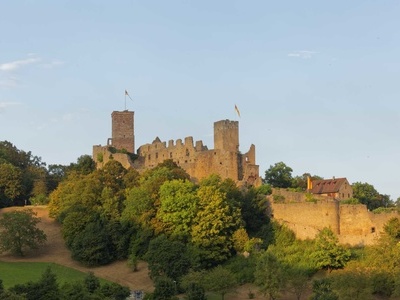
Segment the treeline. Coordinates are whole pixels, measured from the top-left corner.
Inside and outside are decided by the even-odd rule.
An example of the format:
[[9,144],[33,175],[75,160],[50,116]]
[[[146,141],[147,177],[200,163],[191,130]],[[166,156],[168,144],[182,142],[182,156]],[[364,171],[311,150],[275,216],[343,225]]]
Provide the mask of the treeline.
[[0,278],[0,299],[5,300],[81,300],[85,299],[90,300],[110,299],[119,300],[125,300],[130,294],[130,289],[115,283],[107,283],[101,284],[98,278],[91,273],[88,273],[82,281],[68,282],[61,285],[58,283],[56,274],[54,274],[49,266],[42,275],[40,279],[36,282],[30,281],[24,284],[18,284],[8,289],[5,289]]
[[28,204],[48,204],[48,196],[58,185],[65,177],[68,173],[77,171],[83,173],[87,173],[92,172],[95,168],[95,164],[91,157],[87,155],[81,156],[76,163],[72,163],[67,166],[54,164],[47,166],[38,156],[34,156],[30,151],[27,152],[19,149],[11,143],[7,141],[0,141],[0,207],[17,206]]

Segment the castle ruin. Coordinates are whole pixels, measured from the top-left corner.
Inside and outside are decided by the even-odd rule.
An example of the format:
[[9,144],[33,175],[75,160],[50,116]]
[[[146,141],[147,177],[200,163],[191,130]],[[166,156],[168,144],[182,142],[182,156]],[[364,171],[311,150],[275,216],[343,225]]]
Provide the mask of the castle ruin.
[[168,159],[172,160],[185,170],[195,182],[212,174],[217,174],[223,179],[229,178],[235,181],[238,185],[257,186],[261,184],[261,179],[259,176],[259,167],[256,163],[255,151],[255,147],[252,143],[248,152],[241,154],[239,150],[239,121],[223,120],[214,123],[214,149],[209,150],[201,141],[194,142],[193,137],[186,137],[183,142],[181,139],[174,141],[169,139],[168,144],[156,137],[153,142],[140,146],[137,150],[137,157],[134,161],[127,153],[134,153],[135,138],[134,131],[134,112],[125,110],[121,112],[117,111],[112,112],[112,138],[108,139],[106,146],[97,145],[93,147],[93,158],[96,163],[98,168],[100,168],[111,159],[117,160],[126,168],[132,167],[141,172],[154,167]]

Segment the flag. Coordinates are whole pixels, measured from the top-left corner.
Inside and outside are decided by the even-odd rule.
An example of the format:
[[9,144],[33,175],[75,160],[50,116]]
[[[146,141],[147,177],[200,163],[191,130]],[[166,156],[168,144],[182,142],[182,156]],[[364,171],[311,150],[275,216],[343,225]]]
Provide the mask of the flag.
[[240,118],[240,112],[236,104],[235,105],[235,110],[237,113]]
[[131,101],[133,101],[133,100],[130,96],[127,90],[125,90],[125,96],[128,96]]

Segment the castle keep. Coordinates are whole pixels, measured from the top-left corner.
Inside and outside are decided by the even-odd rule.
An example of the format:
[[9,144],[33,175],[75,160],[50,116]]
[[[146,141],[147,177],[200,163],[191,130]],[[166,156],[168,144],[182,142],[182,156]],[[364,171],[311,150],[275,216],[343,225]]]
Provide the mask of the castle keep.
[[255,161],[255,146],[251,145],[249,151],[243,154],[239,152],[239,121],[222,120],[214,123],[214,149],[209,150],[201,141],[194,142],[193,137],[186,137],[183,142],[181,139],[174,141],[162,142],[157,136],[152,143],[140,146],[137,150],[137,159],[132,161],[129,156],[122,152],[127,152],[134,153],[134,111],[112,112],[112,138],[108,139],[107,146],[93,146],[93,157],[99,169],[111,159],[117,160],[126,168],[132,167],[141,172],[147,169],[152,168],[163,162],[164,160],[171,159],[181,167],[191,176],[192,180],[197,181],[212,174],[219,174],[223,179],[230,178],[240,185],[260,185],[259,168]]

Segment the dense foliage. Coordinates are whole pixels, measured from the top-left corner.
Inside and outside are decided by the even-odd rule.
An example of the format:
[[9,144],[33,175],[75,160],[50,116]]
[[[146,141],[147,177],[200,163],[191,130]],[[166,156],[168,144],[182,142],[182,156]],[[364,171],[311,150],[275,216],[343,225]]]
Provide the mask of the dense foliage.
[[47,204],[49,193],[56,189],[59,183],[65,178],[66,174],[72,173],[85,174],[91,173],[95,168],[95,163],[89,155],[84,155],[78,158],[77,163],[72,163],[68,166],[58,165],[50,165],[47,167],[40,157],[34,155],[29,151],[27,152],[19,149],[11,143],[7,141],[0,141],[0,208],[4,207],[28,204]]
[[[147,260],[151,277],[155,284],[154,294],[146,295],[147,299],[173,299],[176,294],[185,292],[188,299],[204,299],[206,291],[219,294],[222,298],[233,290],[238,284],[255,283],[265,295],[272,299],[278,299],[283,291],[293,293],[293,299],[300,299],[306,289],[313,287],[313,299],[367,299],[375,294],[384,297],[400,295],[400,284],[398,267],[400,263],[400,226],[397,217],[386,224],[384,233],[375,246],[353,249],[339,245],[337,238],[329,229],[323,229],[315,240],[301,241],[286,227],[270,221],[267,214],[268,206],[265,195],[271,194],[271,187],[291,188],[297,190],[305,190],[309,173],[293,177],[291,168],[281,162],[270,167],[265,176],[266,184],[258,188],[250,187],[239,189],[233,181],[212,175],[198,183],[193,183],[185,171],[169,160],[141,174],[132,169],[126,170],[118,162],[111,160],[102,169],[96,170],[93,160],[88,156],[81,156],[76,163],[68,166],[54,165],[47,167],[37,158],[16,148],[7,142],[0,144],[0,184],[0,205],[4,206],[26,200],[50,199],[49,208],[51,213],[62,225],[62,234],[73,258],[88,266],[103,265],[119,259],[129,258],[128,262],[134,272],[139,259]],[[118,299],[115,295],[122,291],[117,286],[100,286],[92,275],[85,281],[58,286],[48,273],[45,280],[53,285],[53,293],[64,293],[59,299],[101,299],[107,297]],[[363,203],[372,208],[393,205],[388,197],[379,194],[371,185],[356,183],[353,203]],[[52,293],[41,296],[41,283],[30,283],[0,293],[12,294],[14,300],[35,287],[35,297],[52,299]],[[314,273],[325,269],[329,271],[322,280],[313,281]]]

